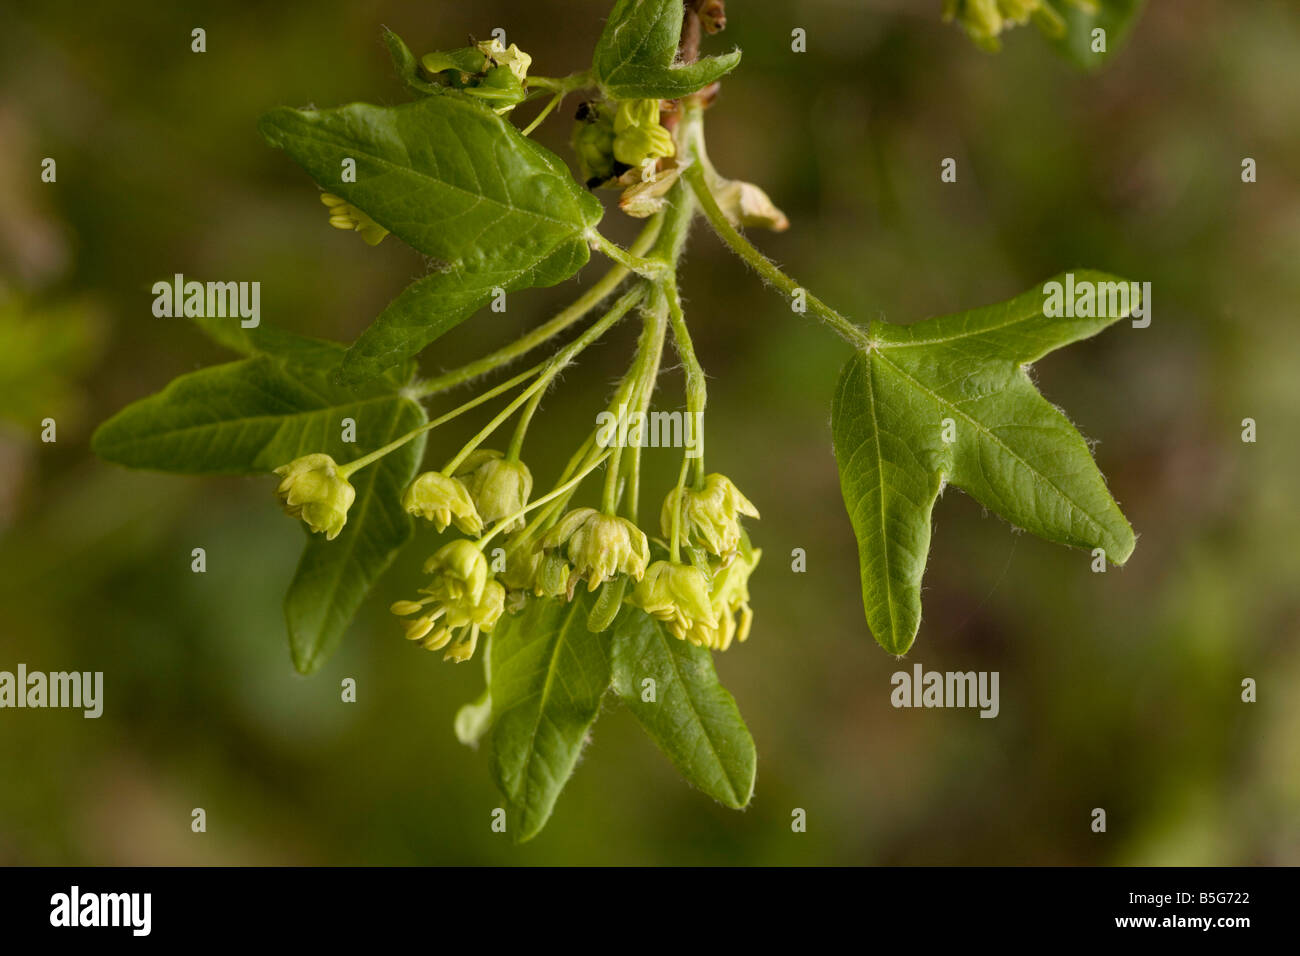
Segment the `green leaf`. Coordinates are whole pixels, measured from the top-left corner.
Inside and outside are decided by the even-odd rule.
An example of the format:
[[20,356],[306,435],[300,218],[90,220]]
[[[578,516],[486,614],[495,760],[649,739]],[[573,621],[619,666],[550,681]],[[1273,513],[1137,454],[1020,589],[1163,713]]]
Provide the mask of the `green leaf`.
[[434,272],[412,283],[391,302],[348,351],[341,370],[342,382],[361,383],[406,360],[480,309],[492,296],[497,288],[507,291],[538,284],[552,284],[535,281],[538,275],[558,276],[557,281],[574,273],[587,261],[589,250],[584,243],[557,247],[551,259],[537,264],[537,270],[526,275],[514,273],[510,268],[470,270],[454,269]]
[[[483,305],[496,287],[508,291],[558,283],[579,270],[591,255],[584,234],[602,218],[602,204],[578,185],[558,157],[519,134],[509,122],[467,96],[451,93],[393,107],[356,104],[328,111],[273,109],[258,125],[269,144],[285,149],[322,187],[341,196],[433,261],[435,271],[403,292],[349,351],[341,372],[344,382],[356,384],[411,356]],[[341,182],[343,160],[356,160],[356,182]]]
[[[259,356],[203,369],[178,377],[158,393],[133,403],[102,424],[92,438],[92,450],[104,460],[130,467],[189,474],[243,475],[265,473],[302,455],[333,448],[343,452],[345,459],[360,455],[361,444],[379,447],[372,435],[387,428],[396,408],[409,401],[394,394],[387,383],[379,382],[355,391],[331,384],[328,373],[311,371],[265,354]],[[356,420],[359,444],[337,447],[343,417]]]
[[439,95],[447,92],[447,87],[431,82],[420,74],[418,61],[404,41],[394,32],[385,28],[382,34],[398,76],[410,90],[422,95]]
[[[719,683],[709,651],[673,637],[661,623],[638,609],[625,608],[615,625],[611,653],[613,688],[653,740],[689,782],[724,805],[737,809],[745,807],[753,794],[756,762],[755,745],[731,694]],[[643,700],[646,679],[654,680],[654,701]]]
[[[859,544],[862,584],[867,621],[877,641],[892,654],[904,654],[914,641],[921,618],[920,587],[929,548],[931,511],[946,482],[954,484],[1014,525],[1051,541],[1082,548],[1103,548],[1111,562],[1123,564],[1134,549],[1134,534],[1109,492],[1084,439],[1061,412],[1037,392],[1026,365],[1060,346],[1091,336],[1129,313],[1121,307],[1105,318],[1050,318],[1044,314],[1045,293],[1037,288],[1006,303],[902,326],[874,322],[868,331],[874,346],[855,355],[843,369],[833,406],[832,429],[843,495]],[[1074,282],[1110,283],[1122,281],[1100,272],[1078,271]]]
[[[99,427],[92,440],[92,449],[105,460],[132,467],[190,474],[262,474],[305,454],[321,451],[344,463],[379,447],[426,420],[421,406],[395,393],[385,379],[357,392],[334,385],[327,370],[256,352],[253,357],[183,375],[158,393],[130,405]],[[320,535],[311,535],[284,603],[295,667],[305,673],[317,669],[337,643],[364,597],[411,534],[411,521],[400,506],[400,493],[413,476],[424,446],[422,436],[356,474],[352,480],[357,493],[343,530],[333,542]],[[252,348],[254,342],[283,349],[294,359],[319,351],[341,355],[337,344],[295,339],[280,333],[234,341]],[[356,421],[356,443],[342,441],[344,418]],[[268,507],[274,507],[268,483]]]
[[[332,542],[320,534],[308,534],[308,540],[285,598],[284,609],[293,663],[301,674],[313,673],[332,654],[368,593],[412,535],[412,521],[401,505],[401,493],[414,477],[423,456],[425,440],[423,435],[357,472],[351,480],[357,494],[343,529]],[[349,451],[341,453],[335,445],[336,461],[357,457],[389,442],[427,421],[422,407],[413,401],[397,398],[370,411],[365,424],[366,447],[348,445]],[[358,419],[358,435],[362,433],[362,419]]]
[[[1093,14],[1068,1],[1054,5],[1064,17],[1066,28],[1062,36],[1051,41],[1059,53],[1076,64],[1090,70],[1098,68],[1110,59],[1121,46],[1135,24],[1143,5],[1143,0],[1095,0],[1097,10]],[[1105,29],[1106,51],[1102,53],[1092,52],[1093,39],[1092,32],[1096,28]]]
[[[244,328],[237,319],[201,316],[191,320],[213,341],[241,355],[248,356],[267,356],[278,359],[288,366],[314,373],[330,372],[340,367],[347,349],[337,342],[299,335],[265,324],[252,328]],[[408,362],[388,369],[382,377],[382,383],[395,391],[410,382],[415,372],[414,363]]]
[[571,775],[589,730],[598,716],[601,698],[610,685],[610,665],[607,653],[608,634],[592,634],[585,625],[594,597],[582,591],[567,603],[554,599],[532,599],[523,613],[503,620],[492,634],[490,697],[495,714],[491,738],[491,770],[508,803],[508,824],[515,840],[522,843],[539,833],[549,817],[559,793]]
[[741,60],[739,49],[721,56],[702,58],[692,64],[675,64],[683,24],[684,10],[681,0],[619,0],[608,20],[596,47],[593,62],[594,76],[606,94],[617,99],[651,98],[674,99],[698,91],[732,70]]

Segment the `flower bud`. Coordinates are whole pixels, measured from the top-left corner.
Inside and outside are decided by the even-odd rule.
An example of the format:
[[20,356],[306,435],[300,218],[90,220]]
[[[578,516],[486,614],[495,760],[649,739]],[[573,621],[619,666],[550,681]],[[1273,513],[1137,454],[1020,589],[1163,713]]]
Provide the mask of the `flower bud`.
[[649,558],[648,540],[642,531],[626,519],[603,514],[591,508],[581,508],[569,512],[540,540],[541,547],[547,551],[561,551],[572,566],[573,574],[587,580],[589,590],[593,591],[604,581],[619,573],[626,573],[639,581],[644,574]]
[[669,628],[680,639],[700,622],[715,628],[717,620],[710,601],[709,583],[705,573],[695,566],[660,560],[651,564],[631,595],[631,602],[656,618],[668,622]]
[[645,160],[674,156],[675,144],[671,133],[659,123],[660,101],[656,99],[622,100],[618,105],[613,124],[614,134],[613,155],[619,161],[633,167],[640,166]]
[[336,538],[346,523],[347,512],[355,498],[355,490],[347,480],[339,474],[337,465],[329,455],[317,453],[301,457],[288,464],[274,469],[274,473],[283,477],[275,493],[290,517],[301,518],[313,532],[324,532],[328,540]]
[[726,476],[715,473],[706,476],[703,489],[683,488],[679,500],[677,488],[670,492],[664,501],[660,516],[661,530],[665,537],[671,538],[675,509],[678,515],[678,530],[683,540],[698,544],[714,555],[727,559],[734,555],[741,539],[740,516],[759,517],[757,509]]
[[505,548],[505,568],[500,575],[500,579],[509,592],[523,592],[530,593],[534,591],[542,555],[529,541],[507,541]]
[[674,156],[675,146],[671,135],[663,126],[657,126],[646,128],[632,128],[615,135],[613,153],[617,160],[633,167],[640,166],[645,160]]
[[407,512],[433,522],[438,531],[443,531],[452,523],[465,534],[477,536],[482,533],[483,523],[466,487],[461,481],[438,472],[431,471],[421,474],[408,486],[402,497],[402,506]]
[[567,600],[571,599],[578,578],[565,558],[557,552],[548,552],[541,556],[537,570],[535,588],[537,595],[547,597],[563,597]]
[[588,102],[579,107],[571,143],[577,159],[582,180],[588,188],[595,188],[613,177],[615,172],[613,120],[609,110],[599,104]]
[[[483,449],[471,453],[456,471],[455,476],[463,482],[483,523],[487,525],[518,513],[527,505],[533,481],[530,471],[523,462],[506,460],[501,452]],[[521,515],[502,530],[507,533],[523,528],[527,520]]]
[[489,570],[486,558],[478,547],[466,539],[456,539],[444,545],[427,560],[423,570],[434,577],[425,592],[439,597],[468,598],[471,603],[478,603],[489,578]]

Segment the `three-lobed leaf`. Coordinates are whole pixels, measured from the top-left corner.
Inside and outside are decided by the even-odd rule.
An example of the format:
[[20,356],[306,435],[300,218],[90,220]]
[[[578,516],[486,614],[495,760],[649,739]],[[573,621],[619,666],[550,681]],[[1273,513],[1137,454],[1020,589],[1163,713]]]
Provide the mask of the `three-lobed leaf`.
[[721,56],[704,57],[690,64],[675,63],[683,25],[684,9],[681,0],[619,0],[605,25],[593,57],[593,75],[606,94],[617,99],[653,98],[675,99],[697,91],[722,77],[739,63],[741,55],[739,49]]
[[[607,634],[593,634],[585,625],[595,596],[581,590],[571,601],[534,598],[520,615],[503,618],[490,637],[490,683],[485,701],[491,708],[490,757],[493,776],[507,800],[507,824],[517,842],[529,841],[547,822],[560,791],[571,776],[588,733],[599,713],[601,699],[611,682]],[[477,736],[487,719],[480,712],[466,718],[468,736]]]
[[[1133,532],[1107,488],[1084,439],[1061,412],[1040,395],[1028,376],[1027,365],[1054,349],[1092,335],[1129,314],[1122,309],[1097,318],[1047,317],[1043,290],[1033,290],[1005,303],[907,325],[871,324],[871,349],[858,352],[844,367],[833,403],[832,430],[843,495],[859,544],[862,586],[867,621],[876,639],[888,652],[903,655],[914,641],[921,620],[921,582],[929,550],[931,511],[946,482],[953,484],[1018,527],[1051,541],[1084,548],[1103,548],[1109,560],[1122,565],[1134,549]],[[1100,272],[1078,271],[1074,282],[1100,285],[1122,281]]]
[[[285,149],[326,190],[338,194],[433,261],[433,271],[398,296],[350,349],[341,368],[343,382],[358,384],[407,359],[481,307],[495,292],[552,285],[572,276],[590,257],[586,234],[601,219],[602,205],[574,181],[563,161],[518,132],[506,119],[469,97],[448,93],[393,107],[358,104],[327,110],[273,109],[258,124],[268,143]],[[346,159],[355,161],[355,181],[342,181]]]
[[[135,402],[101,425],[92,439],[92,449],[105,460],[130,467],[189,474],[242,475],[264,473],[305,454],[323,451],[342,463],[381,446],[426,420],[422,407],[397,393],[398,375],[388,375],[356,391],[333,385],[331,372],[344,351],[339,345],[265,328],[243,330],[214,322],[201,323],[212,336],[250,357],[180,376],[158,393]],[[352,479],[357,494],[342,532],[332,542],[319,535],[310,536],[284,603],[292,658],[299,672],[314,672],[334,648],[367,593],[411,534],[411,521],[399,504],[401,491],[414,475],[424,445],[421,437],[357,473]],[[343,442],[344,418],[355,421],[356,443]]]
[[753,792],[756,763],[755,745],[731,694],[719,683],[710,652],[670,635],[663,624],[637,608],[627,607],[614,625],[611,652],[613,689],[649,735],[689,782],[727,807],[739,809],[748,804]]

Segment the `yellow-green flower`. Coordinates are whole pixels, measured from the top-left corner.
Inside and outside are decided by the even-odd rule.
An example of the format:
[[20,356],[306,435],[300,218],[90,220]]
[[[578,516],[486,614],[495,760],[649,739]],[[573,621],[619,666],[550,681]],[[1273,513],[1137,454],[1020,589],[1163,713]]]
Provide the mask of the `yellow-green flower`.
[[647,160],[674,156],[675,146],[671,133],[659,123],[660,101],[656,99],[621,100],[616,110],[613,126],[614,133],[613,154],[618,161],[633,167],[639,166]]
[[487,560],[477,546],[464,539],[457,539],[445,545],[427,561],[424,570],[431,576],[428,584],[420,589],[421,599],[397,601],[390,607],[394,614],[404,617],[420,614],[404,622],[405,636],[428,650],[448,649],[443,659],[461,662],[472,657],[480,633],[491,633],[502,614],[506,595],[504,587],[490,577]]
[[670,631],[677,637],[682,639],[699,626],[716,627],[718,622],[710,600],[709,581],[703,571],[691,565],[659,560],[651,564],[631,595],[631,603],[658,619],[667,622]]
[[283,479],[275,491],[286,512],[292,517],[301,518],[313,532],[324,532],[328,540],[336,538],[346,523],[348,510],[355,499],[355,491],[351,484],[341,475],[335,462],[329,455],[317,453],[304,456],[273,470]]
[[[999,35],[1007,29],[1033,20],[1040,30],[1053,38],[1065,34],[1066,22],[1049,0],[944,0],[943,17],[945,21],[955,21],[977,45],[994,53],[1000,48]],[[1065,0],[1070,4],[1089,12],[1096,12],[1096,0]]]
[[507,68],[521,84],[526,80],[528,70],[532,62],[532,56],[520,50],[516,44],[512,43],[508,48],[503,45],[500,40],[494,37],[490,40],[479,42],[477,48],[493,65]]
[[402,506],[407,512],[433,522],[438,531],[444,531],[452,522],[463,533],[473,536],[481,535],[483,528],[483,522],[466,487],[459,479],[433,471],[421,474],[408,486],[402,497]]
[[739,554],[730,562],[714,571],[709,601],[715,620],[712,624],[703,619],[696,620],[691,628],[678,636],[697,645],[720,651],[726,651],[733,641],[744,642],[748,637],[753,617],[749,602],[748,581],[761,556],[761,550],[754,550],[748,557]]
[[[481,449],[470,454],[453,475],[464,483],[484,526],[518,513],[527,505],[533,482],[530,471],[523,462],[506,460],[500,451]],[[507,534],[525,526],[526,519],[521,515],[502,530]]]
[[329,223],[336,228],[358,232],[366,243],[373,246],[378,244],[389,234],[389,230],[380,225],[364,212],[337,195],[322,192],[321,200],[329,209]]
[[714,473],[705,477],[703,489],[683,488],[680,499],[676,488],[666,496],[661,511],[661,530],[665,537],[672,538],[674,511],[678,514],[678,531],[682,540],[701,546],[714,555],[727,559],[735,553],[741,538],[740,516],[759,517],[757,509],[736,487],[731,480],[720,474]]
[[581,508],[568,512],[542,539],[539,547],[548,552],[560,551],[571,566],[573,579],[566,583],[571,594],[575,578],[586,578],[590,592],[616,574],[626,573],[638,581],[644,576],[649,559],[648,540],[642,531],[626,519],[604,514],[592,508]]

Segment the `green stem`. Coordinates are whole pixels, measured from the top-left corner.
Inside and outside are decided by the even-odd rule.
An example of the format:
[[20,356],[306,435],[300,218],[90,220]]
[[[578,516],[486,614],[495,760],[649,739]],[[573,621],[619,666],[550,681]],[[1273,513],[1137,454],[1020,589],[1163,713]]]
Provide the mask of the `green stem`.
[[577,72],[563,77],[554,78],[550,77],[529,75],[525,81],[526,87],[537,87],[545,90],[569,92],[593,86],[594,82],[590,70]]
[[[617,414],[622,415],[629,404],[632,413],[645,411],[659,370],[666,328],[665,311],[656,292],[655,304],[644,311],[644,324],[634,360],[620,385],[616,400],[618,404]],[[605,484],[601,508],[606,514],[615,515],[618,505],[618,488],[623,449],[622,443],[615,446]]]
[[[557,315],[507,346],[470,363],[414,386],[413,397],[424,398],[450,389],[496,370],[558,335],[588,314],[610,295],[627,276],[631,270],[616,264],[585,293]],[[654,243],[661,229],[663,216],[656,216],[648,222],[629,250],[634,255],[643,255]]]
[[660,258],[642,258],[617,245],[592,228],[584,232],[584,237],[592,247],[626,269],[653,281],[658,282],[664,281],[671,274],[671,270]]
[[750,243],[730,222],[720,208],[708,187],[702,148],[702,139],[697,131],[693,151],[695,161],[686,169],[684,176],[714,231],[733,251],[765,280],[793,299],[800,290],[811,310],[843,338],[857,348],[870,351],[872,347],[867,332],[827,305],[782,271]]
[[451,475],[469,454],[473,451],[522,405],[535,394],[543,391],[572,360],[626,314],[645,294],[644,285],[637,285],[622,296],[606,314],[547,362],[543,373],[470,440],[442,470],[444,475]]
[[538,114],[529,125],[521,131],[522,135],[526,137],[530,135],[546,118],[551,112],[557,108],[563,99],[566,91],[561,90],[556,92],[544,108]]
[[707,387],[704,371],[695,352],[681,305],[676,282],[665,285],[675,347],[683,363],[686,381],[687,410],[696,443],[695,452],[695,487],[702,490],[704,481],[704,413],[707,401]]
[[689,464],[689,460],[684,455],[678,479],[672,499],[674,503],[670,541],[670,560],[674,563],[679,563],[680,530],[682,497]]
[[511,462],[517,462],[520,458],[523,442],[530,424],[544,394],[544,390],[539,390],[534,394],[525,408],[517,424],[506,454],[506,459]]
[[531,502],[523,508],[497,522],[494,528],[476,542],[477,546],[481,549],[498,533],[504,528],[512,524],[530,511],[547,504],[562,495],[574,489],[597,467],[609,456],[609,450],[595,459],[573,478],[541,498]]
[[338,473],[345,479],[358,470],[383,457],[417,437],[443,424],[507,391],[543,371],[547,365],[542,363],[478,395],[447,413],[408,432],[386,445],[373,452],[338,467]]

